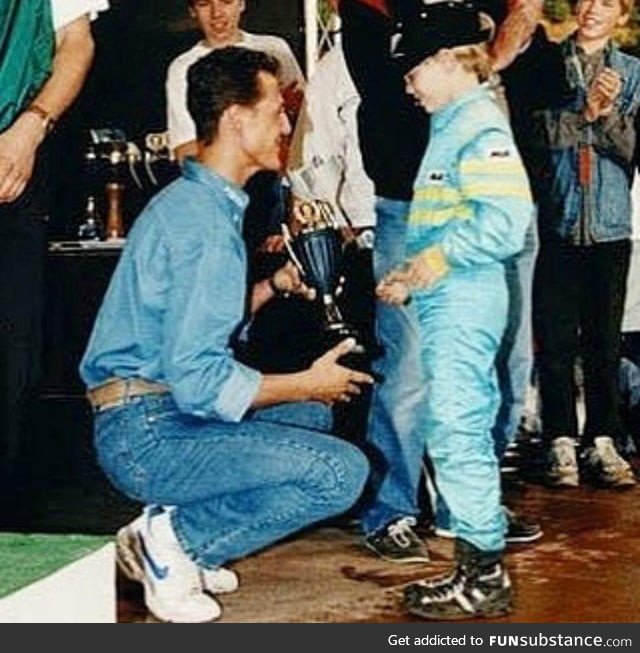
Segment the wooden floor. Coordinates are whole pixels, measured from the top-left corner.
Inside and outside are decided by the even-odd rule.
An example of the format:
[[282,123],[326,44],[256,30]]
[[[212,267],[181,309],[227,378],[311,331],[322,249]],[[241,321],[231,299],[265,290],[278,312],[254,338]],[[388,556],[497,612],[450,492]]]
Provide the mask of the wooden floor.
[[[515,499],[515,507],[543,522],[545,536],[534,545],[509,547],[507,562],[517,591],[516,610],[505,622],[637,622],[640,617],[640,490],[636,488],[623,492],[599,489],[553,490],[532,484],[521,489]],[[224,622],[408,622],[416,620],[404,613],[400,600],[404,584],[447,569],[452,553],[451,542],[428,537],[434,563],[427,565],[396,565],[378,560],[363,547],[357,529],[351,527],[314,529],[233,565],[241,579],[241,587],[235,594],[221,598]],[[120,578],[118,589],[120,622],[152,621],[144,608],[140,588]]]

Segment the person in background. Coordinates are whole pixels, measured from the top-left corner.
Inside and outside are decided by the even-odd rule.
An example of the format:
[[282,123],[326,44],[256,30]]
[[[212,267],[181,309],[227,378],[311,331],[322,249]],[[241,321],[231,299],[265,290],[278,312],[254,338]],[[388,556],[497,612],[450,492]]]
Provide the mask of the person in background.
[[299,106],[304,85],[304,78],[295,57],[287,43],[281,38],[275,36],[250,33],[240,29],[240,22],[245,6],[245,0],[187,0],[190,15],[197,23],[203,39],[172,61],[168,70],[166,82],[167,114],[167,125],[170,147],[180,162],[187,156],[196,154],[196,139],[195,126],[187,108],[187,71],[192,64],[215,49],[233,45],[266,52],[273,56],[279,61],[282,68],[281,79],[286,102],[292,105],[292,113]]
[[[372,268],[372,250],[375,237],[375,195],[373,185],[364,169],[359,141],[357,115],[360,99],[347,68],[342,47],[338,37],[332,47],[320,58],[307,84],[300,114],[292,140],[288,162],[288,177],[293,195],[300,198],[318,198],[327,201],[333,206],[344,237],[344,254],[342,272],[345,282],[339,300],[344,317],[356,328],[370,358],[379,354],[373,331],[375,304]],[[338,432],[353,441],[361,442],[365,439],[370,397],[367,392],[356,402],[336,410],[336,427]]]
[[356,344],[347,338],[298,373],[264,374],[236,360],[232,348],[250,317],[279,293],[309,294],[291,263],[252,287],[247,284],[247,256],[242,236],[242,221],[248,198],[241,188],[258,169],[279,169],[281,141],[291,132],[278,80],[279,63],[268,54],[232,46],[215,50],[195,63],[188,72],[188,107],[196,127],[199,155],[184,162],[182,177],[159,193],[135,222],[99,313],[80,368],[95,412],[95,445],[100,464],[117,489],[148,506],[141,516],[117,533],[118,560],[125,573],[143,583],[146,604],[155,616],[165,621],[200,622],[218,618],[222,608],[210,594],[235,590],[239,584],[235,573],[221,566],[255,552],[310,524],[346,511],[358,498],[368,474],[368,461],[355,447],[329,435],[330,412],[324,404],[347,402],[373,379],[368,375],[342,366],[338,360]]
[[[179,162],[197,154],[197,143],[195,125],[187,108],[187,73],[191,65],[214,50],[225,46],[237,46],[269,53],[279,61],[281,68],[280,78],[287,113],[291,123],[295,124],[301,101],[304,87],[304,78],[296,59],[289,46],[282,38],[270,35],[249,33],[240,28],[241,19],[246,6],[245,0],[187,0],[189,14],[197,23],[202,39],[191,48],[174,59],[169,66],[166,81],[167,127],[170,147]],[[274,239],[280,245],[280,225],[286,219],[287,203],[286,190],[282,185],[281,170],[275,171],[259,171],[248,183],[246,189],[250,199],[244,222],[244,236],[249,256],[249,273],[252,279],[260,280],[264,275],[262,250]],[[283,139],[281,153],[281,168],[285,167],[288,139]],[[263,315],[258,322],[263,323],[267,315]],[[268,276],[274,271],[269,267]]]
[[342,45],[338,42],[321,58],[308,82],[299,118],[293,138],[287,167],[294,183],[294,194],[327,200],[339,210],[338,217],[345,216],[348,224],[358,232],[375,227],[375,194],[373,184],[364,169],[359,141],[357,115],[360,99],[346,65]]
[[[636,172],[632,189],[632,248],[631,259],[627,282],[625,307],[622,325],[622,357],[619,374],[619,384],[622,400],[622,415],[626,433],[621,444],[621,450],[634,448],[640,452],[640,177]],[[636,153],[636,167],[638,163],[638,153]]]
[[20,505],[19,496],[27,481],[23,456],[26,407],[39,376],[44,295],[44,268],[51,183],[47,168],[47,138],[57,122],[79,94],[93,59],[94,46],[89,19],[108,7],[106,0],[38,0],[28,3],[17,0],[4,0],[0,8],[0,195],[0,238],[3,250],[0,259],[0,525],[13,523],[29,516],[18,513],[29,508]]
[[620,361],[620,336],[631,247],[631,183],[634,170],[640,100],[640,60],[621,52],[612,42],[615,29],[627,22],[634,3],[629,0],[581,0],[576,7],[578,30],[559,46],[566,63],[564,73],[576,96],[562,106],[541,113],[537,131],[542,152],[547,152],[550,161],[535,179],[544,186],[537,192],[541,246],[536,273],[535,302],[536,335],[539,342],[539,377],[543,433],[549,448],[548,481],[556,487],[573,487],[579,485],[580,473],[575,445],[578,433],[574,371],[577,355],[581,355],[585,389],[586,419],[581,442],[584,452],[584,476],[600,487],[628,487],[636,484],[632,468],[614,446],[623,431],[619,411],[618,373]]

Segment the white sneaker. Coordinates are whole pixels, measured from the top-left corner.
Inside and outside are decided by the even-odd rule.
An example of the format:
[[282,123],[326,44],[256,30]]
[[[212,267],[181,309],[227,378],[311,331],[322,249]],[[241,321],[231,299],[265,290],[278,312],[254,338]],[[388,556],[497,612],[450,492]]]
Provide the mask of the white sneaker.
[[[143,583],[145,602],[149,610],[161,621],[183,623],[197,623],[215,620],[221,615],[221,608],[215,600],[203,593],[199,569],[197,565],[186,555],[176,537],[171,524],[169,511],[158,508],[145,509],[142,517],[120,531],[117,546],[119,566],[126,574],[128,569]],[[124,546],[134,538],[133,546]],[[138,560],[137,566],[131,562],[136,556]],[[132,549],[135,556],[126,555]]]
[[550,454],[550,465],[548,473],[548,477],[550,484],[558,487],[577,487],[579,484],[579,474],[574,439],[565,436],[555,438],[552,442]]
[[598,484],[607,487],[629,487],[636,484],[635,476],[630,465],[618,452],[611,437],[607,436],[599,436],[594,439],[594,446],[585,453],[586,462],[592,479]]
[[449,529],[443,527],[435,526],[434,529],[434,535],[441,538],[446,539],[452,540],[457,539],[453,531]]
[[[118,566],[124,575],[131,580],[142,583],[144,576],[143,560],[139,549],[137,532],[141,530],[146,517],[144,513],[118,531],[116,542],[116,559]],[[202,589],[213,594],[231,593],[237,590],[239,586],[239,579],[236,573],[229,569],[222,567],[215,569],[198,568]]]

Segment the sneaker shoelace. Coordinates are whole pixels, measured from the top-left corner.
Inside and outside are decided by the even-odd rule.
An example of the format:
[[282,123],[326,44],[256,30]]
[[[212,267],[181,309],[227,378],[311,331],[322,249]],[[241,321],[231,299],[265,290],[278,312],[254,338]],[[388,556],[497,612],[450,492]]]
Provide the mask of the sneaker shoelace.
[[421,599],[422,601],[427,600],[427,602],[445,602],[450,600],[463,592],[467,581],[466,575],[459,570],[449,576],[441,578],[439,581],[435,580],[430,582],[423,593]]
[[415,540],[415,535],[412,529],[417,523],[416,519],[412,517],[405,517],[395,522],[388,527],[387,533],[400,548],[409,548]]
[[455,569],[450,573],[443,576],[437,576],[437,577],[416,582],[415,585],[416,585],[427,590],[446,584],[454,582],[458,573],[457,569]]

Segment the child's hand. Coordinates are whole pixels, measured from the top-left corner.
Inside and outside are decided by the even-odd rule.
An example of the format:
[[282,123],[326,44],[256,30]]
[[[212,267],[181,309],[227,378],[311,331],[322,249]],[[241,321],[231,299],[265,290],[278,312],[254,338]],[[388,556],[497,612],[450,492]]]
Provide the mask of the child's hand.
[[424,289],[431,286],[442,277],[443,273],[433,268],[421,252],[390,272],[381,280],[376,289],[377,296],[384,302],[396,305],[408,302],[411,290],[416,289]]
[[385,303],[397,306],[408,303],[410,296],[410,290],[407,284],[401,281],[396,281],[388,280],[385,278],[376,286],[376,294],[379,299]]
[[440,278],[441,274],[431,267],[424,256],[420,253],[412,258],[407,260],[399,273],[400,277],[396,276],[396,279],[403,281],[412,289],[424,289],[430,287]]
[[615,101],[621,91],[622,85],[622,80],[619,74],[611,68],[605,68],[597,74],[590,87],[586,98],[585,117],[590,123],[603,116],[609,115],[613,109]]

